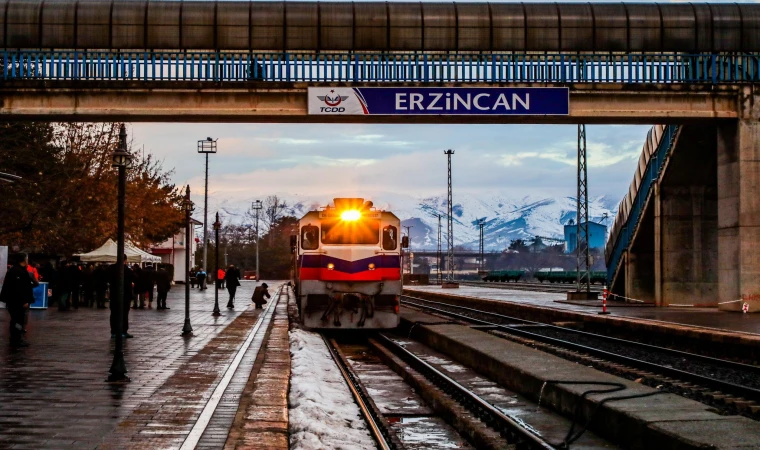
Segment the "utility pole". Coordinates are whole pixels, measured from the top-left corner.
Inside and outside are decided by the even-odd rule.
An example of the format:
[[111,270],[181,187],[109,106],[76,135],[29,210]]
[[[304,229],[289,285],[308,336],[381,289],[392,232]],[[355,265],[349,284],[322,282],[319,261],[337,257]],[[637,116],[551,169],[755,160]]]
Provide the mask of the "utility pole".
[[485,223],[484,219],[478,219],[479,233],[479,250],[480,266],[480,270],[484,270],[485,266],[484,261],[484,229]]
[[404,226],[402,227],[406,228],[408,240],[409,240],[409,246],[407,251],[408,253],[407,259],[409,260],[409,273],[413,275],[413,263],[412,242],[412,238],[410,233],[410,229],[414,227],[412,226]]
[[259,262],[259,213],[263,206],[261,200],[257,200],[252,204],[252,208],[256,211],[255,218],[256,245],[256,281],[260,281]]
[[437,267],[437,280],[438,284],[442,284],[442,273],[441,269],[442,261],[442,249],[441,245],[442,231],[442,225],[441,221],[442,215],[440,214],[436,214],[438,221],[437,247],[436,255]]
[[454,246],[453,223],[453,205],[452,182],[452,173],[451,158],[455,151],[450,149],[443,152],[447,155],[448,167],[448,171],[447,216],[447,279],[447,283],[443,283],[443,287],[454,288],[459,286],[454,281]]
[[588,195],[587,172],[586,135],[585,125],[579,123],[578,128],[578,149],[577,178],[577,216],[576,251],[577,293],[584,292],[590,297],[590,266],[588,220]]
[[204,271],[208,272],[207,261],[208,239],[207,212],[208,214],[208,157],[211,153],[215,154],[217,151],[217,141],[212,139],[211,137],[208,137],[204,140],[199,140],[197,144],[197,152],[205,155],[205,182],[204,197],[203,246],[203,254],[202,267]]

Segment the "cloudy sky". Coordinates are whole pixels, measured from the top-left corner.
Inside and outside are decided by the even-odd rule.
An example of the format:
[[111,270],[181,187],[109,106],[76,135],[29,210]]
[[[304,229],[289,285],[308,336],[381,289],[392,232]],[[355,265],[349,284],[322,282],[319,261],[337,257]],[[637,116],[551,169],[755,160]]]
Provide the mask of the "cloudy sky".
[[[132,125],[134,145],[161,158],[166,168],[175,168],[174,180],[179,186],[188,183],[195,194],[201,194],[203,187],[203,156],[196,154],[196,140],[210,136],[218,139],[218,154],[211,156],[209,185],[211,206],[223,201],[239,203],[274,193],[300,194],[309,196],[352,195],[383,191],[423,196],[444,194],[446,186],[446,160],[442,150],[455,149],[453,177],[456,191],[475,193],[489,192],[518,197],[529,195],[566,196],[575,194],[576,148],[577,126],[527,125],[334,125],[312,124],[137,124]],[[649,126],[589,126],[587,130],[589,157],[589,179],[590,197],[607,196],[616,203],[626,193]]]

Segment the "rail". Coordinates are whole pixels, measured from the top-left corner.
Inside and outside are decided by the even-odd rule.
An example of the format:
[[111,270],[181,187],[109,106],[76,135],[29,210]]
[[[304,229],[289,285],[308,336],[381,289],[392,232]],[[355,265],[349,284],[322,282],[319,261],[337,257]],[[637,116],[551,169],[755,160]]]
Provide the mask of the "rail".
[[199,81],[223,83],[259,81],[264,82],[475,83],[609,83],[722,84],[755,83],[760,81],[760,53],[723,54],[641,53],[489,53],[427,52],[396,53],[314,52],[254,52],[112,51],[15,50],[2,50],[0,65],[3,80],[136,81]]
[[629,246],[638,227],[646,205],[655,183],[659,178],[671,152],[674,146],[680,127],[676,125],[670,125],[665,127],[656,149],[650,157],[645,170],[630,206],[626,211],[622,202],[608,240],[607,265],[607,285],[611,286],[619,267],[623,253]]
[[[740,384],[727,380],[725,372],[732,371],[743,374],[748,379],[756,379],[760,374],[760,367],[652,345],[550,325],[467,307],[406,296],[402,303],[481,325],[491,326],[501,331],[526,338],[583,352],[595,356],[688,381],[748,399],[760,401],[760,388]],[[601,349],[579,343],[541,334],[532,330],[544,329],[555,330],[565,334],[572,334],[590,340],[636,349],[640,353],[669,355],[672,364],[659,364],[650,360],[628,356],[618,352]],[[715,376],[707,376],[679,368],[678,360],[714,367]],[[467,313],[496,318],[500,321],[506,321],[513,325],[531,325],[530,329],[506,325],[466,315]],[[462,312],[462,314],[450,311],[451,308]]]

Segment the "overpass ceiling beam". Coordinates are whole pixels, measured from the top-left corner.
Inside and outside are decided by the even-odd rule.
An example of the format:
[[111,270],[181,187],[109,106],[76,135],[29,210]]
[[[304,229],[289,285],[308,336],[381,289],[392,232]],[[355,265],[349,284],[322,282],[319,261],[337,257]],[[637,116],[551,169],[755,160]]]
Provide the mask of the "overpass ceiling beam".
[[108,49],[255,50],[282,51],[289,50],[404,51],[541,51],[658,52],[669,51],[692,52],[760,52],[760,5],[723,2],[710,4],[576,3],[532,2],[515,3],[389,2],[279,2],[128,0],[0,0],[0,19],[3,23],[0,46],[7,48]]

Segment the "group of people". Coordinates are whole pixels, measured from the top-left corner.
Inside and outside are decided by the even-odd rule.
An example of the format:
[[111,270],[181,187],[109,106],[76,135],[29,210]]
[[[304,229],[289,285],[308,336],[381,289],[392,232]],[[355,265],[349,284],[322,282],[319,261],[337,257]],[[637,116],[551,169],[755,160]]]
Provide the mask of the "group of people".
[[[13,264],[8,270],[0,294],[0,302],[5,303],[10,315],[10,344],[15,347],[29,346],[24,338],[27,310],[34,301],[34,289],[42,281],[48,282],[52,298],[57,300],[59,311],[65,311],[82,306],[105,308],[105,302],[115,296],[119,272],[117,264],[84,264],[71,261],[63,264],[56,270],[49,262],[43,269],[36,264],[29,264],[27,254],[13,255]],[[124,338],[133,338],[129,331],[129,308],[145,309],[147,299],[147,307],[152,308],[154,287],[157,292],[157,311],[170,309],[166,304],[167,295],[171,288],[171,277],[168,271],[162,267],[157,268],[148,262],[143,268],[136,264],[130,267],[125,257],[121,333]],[[226,288],[229,294],[228,308],[234,308],[234,302],[241,275],[240,271],[232,264],[226,269],[219,269],[214,280],[218,288]],[[266,303],[265,298],[271,298],[265,282],[254,290],[252,301],[260,309]],[[193,269],[190,278],[201,290],[205,289],[206,275],[202,269]],[[115,339],[119,323],[115,302],[109,301],[111,312],[111,337]]]

